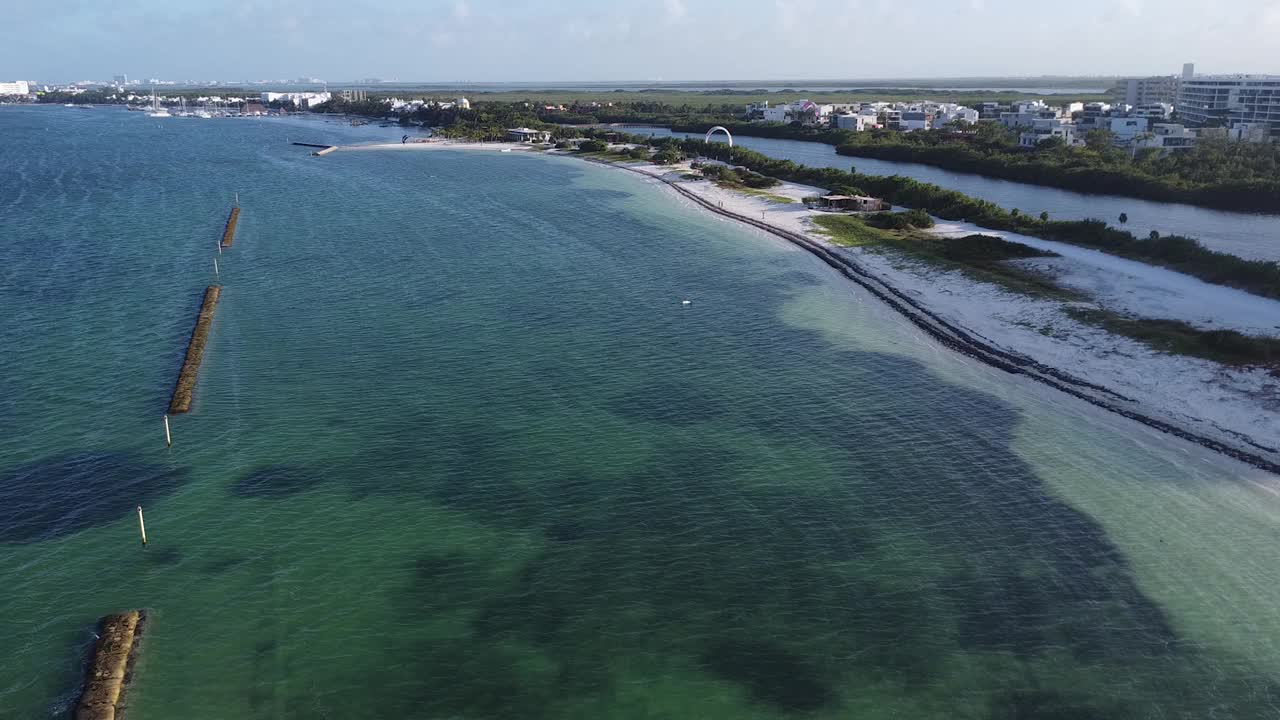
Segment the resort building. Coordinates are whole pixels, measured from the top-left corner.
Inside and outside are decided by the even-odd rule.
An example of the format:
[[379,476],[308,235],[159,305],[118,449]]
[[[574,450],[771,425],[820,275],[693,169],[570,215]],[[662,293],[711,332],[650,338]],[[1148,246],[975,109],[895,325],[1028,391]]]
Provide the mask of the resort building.
[[11,95],[28,95],[30,91],[28,82],[19,80],[12,82],[0,82],[0,96]]
[[1191,127],[1219,127],[1232,128],[1240,124],[1268,126],[1271,137],[1280,137],[1280,76],[1254,75],[1200,75],[1181,79],[1176,107],[1179,121]]
[[341,96],[344,101],[351,102],[359,102],[367,100],[367,90],[357,88],[355,89],[349,89],[341,91]]

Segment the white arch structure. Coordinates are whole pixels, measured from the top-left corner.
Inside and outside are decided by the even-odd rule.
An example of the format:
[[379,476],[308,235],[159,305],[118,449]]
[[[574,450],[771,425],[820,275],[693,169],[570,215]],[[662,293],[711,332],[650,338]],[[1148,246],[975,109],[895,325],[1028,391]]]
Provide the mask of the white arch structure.
[[704,138],[704,142],[710,142],[712,136],[715,132],[720,131],[724,133],[728,140],[728,144],[731,148],[733,145],[733,139],[729,131],[724,126],[714,126],[707,131]]

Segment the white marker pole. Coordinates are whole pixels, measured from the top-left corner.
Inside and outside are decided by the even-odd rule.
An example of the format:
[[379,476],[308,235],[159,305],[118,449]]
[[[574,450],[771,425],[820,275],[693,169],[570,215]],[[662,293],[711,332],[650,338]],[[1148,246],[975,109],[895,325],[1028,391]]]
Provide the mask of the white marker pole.
[[164,417],[164,424],[166,440],[166,447],[171,447],[171,438],[168,417],[166,414]]
[[143,510],[141,506],[137,506],[137,513],[142,543],[145,547],[147,540],[143,515]]
[[219,275],[219,270],[218,263],[216,258],[214,258],[215,277],[217,278]]

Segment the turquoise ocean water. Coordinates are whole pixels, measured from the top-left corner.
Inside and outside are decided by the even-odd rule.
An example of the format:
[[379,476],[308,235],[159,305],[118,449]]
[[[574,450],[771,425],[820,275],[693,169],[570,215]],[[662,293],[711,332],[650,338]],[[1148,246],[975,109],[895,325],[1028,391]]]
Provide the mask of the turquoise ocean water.
[[[368,150],[315,158],[286,141],[364,142],[398,138],[399,130],[304,121],[156,119],[122,111],[0,107],[0,603],[0,718],[63,718],[74,701],[96,619],[139,606],[152,612],[130,697],[130,720],[246,718],[1265,718],[1280,715],[1280,480],[944,351],[809,255],[767,236],[700,213],[649,180],[574,160],[492,152]],[[174,447],[165,449],[161,421],[234,192],[244,206],[236,245],[219,258],[223,290],[191,414],[173,419]],[[150,545],[139,546],[134,506],[145,505]]]

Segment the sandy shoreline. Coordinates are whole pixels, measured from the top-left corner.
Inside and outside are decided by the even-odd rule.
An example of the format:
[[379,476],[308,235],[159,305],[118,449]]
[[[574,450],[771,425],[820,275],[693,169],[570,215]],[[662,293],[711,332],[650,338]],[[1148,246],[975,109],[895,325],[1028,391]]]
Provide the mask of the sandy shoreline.
[[[819,253],[847,262],[860,276],[854,280],[911,318],[945,345],[974,356],[961,337],[993,351],[980,359],[998,367],[1012,357],[1034,369],[1007,368],[1153,427],[1277,472],[1280,462],[1280,379],[1263,369],[1231,367],[1207,360],[1156,352],[1142,344],[1068,317],[1068,302],[1023,295],[891,252],[835,246],[811,221],[821,212],[806,209],[798,200],[824,190],[785,182],[767,192],[795,200],[791,204],[721,188],[710,182],[683,180],[689,164],[663,167],[645,163],[596,163],[644,175],[673,189],[672,196],[689,205],[754,226]],[[1146,317],[1179,319],[1205,329],[1230,328],[1254,334],[1280,336],[1280,302],[1209,284],[1175,272],[1060,243],[1002,233],[941,220],[935,230],[942,237],[982,232],[1057,251],[1063,257],[1025,261],[1032,268],[1053,274],[1062,285],[1086,293],[1097,307]],[[527,145],[441,141],[348,146],[339,150],[487,150],[491,152],[540,152]]]

